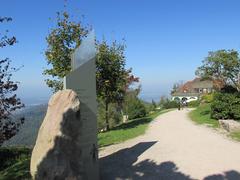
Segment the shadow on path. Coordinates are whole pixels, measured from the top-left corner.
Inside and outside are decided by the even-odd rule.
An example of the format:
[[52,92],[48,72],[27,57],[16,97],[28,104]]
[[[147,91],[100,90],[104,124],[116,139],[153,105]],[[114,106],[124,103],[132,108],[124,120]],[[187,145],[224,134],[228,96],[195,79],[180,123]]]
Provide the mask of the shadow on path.
[[[135,163],[138,159],[138,157],[148,149],[152,147],[156,142],[156,141],[152,142],[143,142],[136,145],[130,148],[123,149],[108,156],[104,157],[100,159],[100,174],[101,180],[119,180],[124,179],[124,180],[128,179],[139,180],[189,180],[194,179],[189,176],[179,171],[175,163],[170,161],[164,162],[160,164],[157,164],[151,160],[147,159],[136,164]],[[228,171],[223,174],[210,175],[204,178],[204,180],[240,180],[240,173],[236,171],[232,170],[233,171]],[[158,156],[158,154],[155,155]]]
[[230,171],[228,171],[223,174],[225,175],[220,174],[212,175],[205,178],[203,179],[206,180],[240,180],[240,173],[236,171],[232,170]]
[[164,179],[185,180],[190,180],[190,177],[180,172],[178,172],[178,168],[176,166],[173,162],[165,162],[158,165],[154,162],[148,159],[141,162],[137,164],[134,164],[142,153],[148,149],[156,143],[156,142],[146,142],[140,143],[130,148],[127,148],[100,159],[100,164],[101,180],[107,180],[124,179],[145,180],[149,179],[154,180]]

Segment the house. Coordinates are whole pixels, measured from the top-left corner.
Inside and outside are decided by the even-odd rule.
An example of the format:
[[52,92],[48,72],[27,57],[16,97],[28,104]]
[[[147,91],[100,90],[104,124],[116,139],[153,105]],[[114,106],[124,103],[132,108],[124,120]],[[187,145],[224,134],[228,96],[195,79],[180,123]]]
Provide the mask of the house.
[[200,96],[206,94],[211,93],[217,90],[217,89],[221,89],[221,88],[223,85],[224,84],[220,82],[222,81],[217,80],[213,80],[207,79],[208,80],[203,80],[200,78],[195,78],[194,80],[190,81],[187,82],[179,87],[176,91],[171,94],[172,96],[172,100],[179,100],[186,99],[187,102],[198,100]]

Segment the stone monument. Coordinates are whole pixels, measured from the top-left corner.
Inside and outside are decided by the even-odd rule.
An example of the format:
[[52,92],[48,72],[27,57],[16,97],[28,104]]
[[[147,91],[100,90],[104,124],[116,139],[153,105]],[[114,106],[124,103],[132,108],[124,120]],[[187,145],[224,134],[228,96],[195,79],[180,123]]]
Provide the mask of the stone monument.
[[96,85],[96,67],[95,63],[96,57],[95,36],[93,30],[88,36],[75,51],[72,55],[72,63],[71,61],[72,70],[64,79],[64,89],[69,89],[74,90],[77,94],[80,100],[80,120],[82,124],[82,128],[79,130],[81,134],[79,138],[79,142],[82,150],[83,157],[82,162],[84,165],[84,170],[87,176],[83,179],[90,180],[95,180],[99,179],[98,151],[97,138],[97,108]]
[[48,108],[47,113],[39,130],[37,139],[32,153],[30,169],[33,180],[51,180],[55,179],[76,180],[99,180],[98,150],[97,139],[97,118],[96,77],[95,56],[96,58],[95,37],[92,31],[87,38],[83,40],[81,45],[72,55],[72,70],[64,79],[64,90],[59,91],[52,96],[48,104]]

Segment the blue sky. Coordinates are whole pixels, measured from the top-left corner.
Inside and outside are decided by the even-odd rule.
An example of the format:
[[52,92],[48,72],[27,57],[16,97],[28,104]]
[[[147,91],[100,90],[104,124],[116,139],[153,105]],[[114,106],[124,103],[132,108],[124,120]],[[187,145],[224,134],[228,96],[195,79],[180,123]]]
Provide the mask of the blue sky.
[[[239,50],[240,46],[240,0],[167,0],[163,1],[159,0],[82,0],[68,0],[68,11],[77,18],[84,15],[83,22],[92,26],[95,30],[98,40],[104,36],[107,40],[118,40],[125,39],[127,47],[126,51],[127,67],[132,67],[135,75],[141,78],[142,92],[141,96],[145,99],[154,99],[158,100],[161,95],[168,95],[173,84],[181,80],[185,81],[194,78],[194,72],[209,51],[221,49],[234,49]],[[13,22],[7,24],[1,25],[0,30],[8,28],[12,34],[16,35],[19,43],[13,47],[1,49],[1,58],[6,56],[11,58],[14,66],[25,65],[14,77],[21,82],[19,94],[24,100],[38,103],[47,99],[51,93],[44,83],[44,78],[42,74],[43,69],[47,66],[44,57],[44,51],[47,45],[45,39],[51,28],[55,25],[53,20],[49,20],[49,18],[55,18],[57,11],[63,10],[64,0],[43,0],[39,1],[25,0],[10,0],[1,2],[0,11],[0,16],[9,16],[13,18]]]

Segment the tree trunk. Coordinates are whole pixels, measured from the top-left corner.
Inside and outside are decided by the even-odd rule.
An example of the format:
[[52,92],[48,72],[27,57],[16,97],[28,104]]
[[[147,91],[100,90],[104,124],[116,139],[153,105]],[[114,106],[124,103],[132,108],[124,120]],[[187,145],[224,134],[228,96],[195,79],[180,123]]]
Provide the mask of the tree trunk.
[[105,105],[105,116],[106,126],[106,130],[109,131],[110,130],[109,123],[108,110],[108,103],[106,100]]

